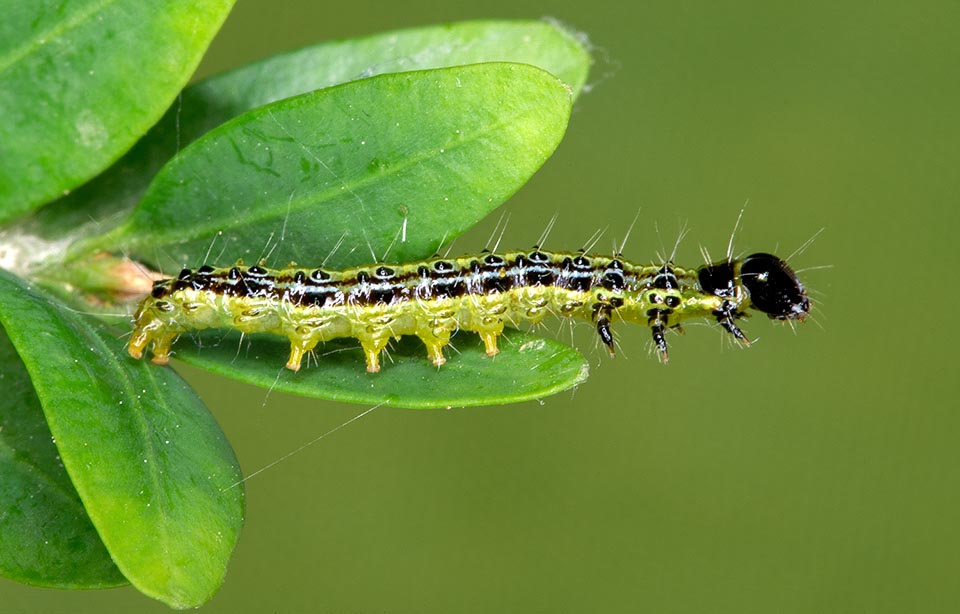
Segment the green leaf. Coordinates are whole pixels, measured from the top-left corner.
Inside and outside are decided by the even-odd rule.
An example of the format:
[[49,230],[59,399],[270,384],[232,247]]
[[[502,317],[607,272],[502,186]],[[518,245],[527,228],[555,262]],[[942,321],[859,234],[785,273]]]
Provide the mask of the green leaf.
[[129,360],[122,352],[122,342],[96,328],[76,314],[7,273],[0,270],[0,320],[31,377],[63,463],[93,523],[116,564],[130,582],[144,593],[175,607],[195,607],[207,601],[220,585],[242,523],[243,489],[233,486],[241,479],[238,464],[218,425],[193,392],[172,370],[155,368]]
[[431,254],[440,247],[440,237],[453,238],[466,230],[520,188],[551,154],[565,132],[570,110],[570,90],[553,75],[529,65],[492,63],[378,76],[280,101],[251,111],[205,135],[164,166],[128,223],[97,245],[112,251],[124,251],[168,270],[206,261],[209,253],[230,263],[240,256],[255,260],[272,249],[272,262],[318,264],[328,256],[328,249],[344,238],[346,246],[326,262],[333,267],[347,266],[371,260],[367,246],[381,254],[392,244],[391,259],[402,261]]
[[427,360],[423,344],[414,338],[406,337],[390,352],[379,373],[367,373],[362,352],[355,341],[331,342],[317,348],[315,358],[295,374],[283,367],[289,352],[289,343],[276,337],[248,336],[241,341],[238,335],[207,332],[197,336],[199,343],[191,344],[184,338],[176,346],[178,358],[216,373],[267,388],[305,396],[366,404],[425,409],[505,404],[543,398],[578,385],[588,378],[588,366],[584,358],[572,347],[522,331],[508,330],[501,339],[501,353],[494,357],[487,357],[478,336],[465,333],[457,336],[447,363],[438,368]]
[[84,509],[79,497],[61,463],[29,376],[4,331],[0,328],[0,377],[3,393],[0,397],[0,532],[0,575],[25,583],[56,588],[102,588],[126,584],[126,580],[113,563]]
[[0,163],[0,221],[10,219],[73,188],[105,169],[129,148],[160,118],[196,67],[204,51],[234,3],[230,0],[77,0],[69,3],[38,0],[5,3],[0,21]]
[[37,231],[51,238],[94,220],[102,234],[105,225],[115,224],[122,218],[116,213],[134,207],[161,166],[185,146],[217,126],[256,107],[318,89],[389,72],[401,72],[496,61],[523,63],[537,66],[551,72],[568,85],[576,98],[584,84],[592,61],[581,37],[554,23],[529,21],[474,21],[396,31],[368,37],[320,44],[260,61],[189,86],[164,117],[128,154],[102,175],[70,195],[41,210]]

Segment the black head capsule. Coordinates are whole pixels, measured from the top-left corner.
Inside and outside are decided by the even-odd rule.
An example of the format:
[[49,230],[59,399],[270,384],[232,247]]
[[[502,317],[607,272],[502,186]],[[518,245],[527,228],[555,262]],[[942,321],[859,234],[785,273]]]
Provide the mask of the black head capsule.
[[751,306],[756,309],[765,313],[772,319],[786,320],[791,319],[801,319],[809,312],[810,303],[803,287],[796,275],[784,261],[771,254],[763,253],[756,253],[745,258],[741,263],[739,274],[741,283],[749,293]]

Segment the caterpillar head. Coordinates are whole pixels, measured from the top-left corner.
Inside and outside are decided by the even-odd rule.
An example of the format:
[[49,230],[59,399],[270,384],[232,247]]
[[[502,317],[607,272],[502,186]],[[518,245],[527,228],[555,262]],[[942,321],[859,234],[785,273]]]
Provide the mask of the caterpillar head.
[[739,261],[727,261],[702,267],[698,270],[698,279],[703,290],[732,301],[736,305],[748,306],[764,313],[772,319],[782,320],[803,319],[810,311],[810,302],[803,286],[796,275],[786,262],[771,254],[765,253],[754,253]]
[[739,280],[748,293],[751,307],[768,315],[771,319],[786,320],[796,319],[801,320],[810,312],[810,302],[803,286],[794,272],[784,261],[773,255],[766,253],[756,253],[745,258],[740,265]]

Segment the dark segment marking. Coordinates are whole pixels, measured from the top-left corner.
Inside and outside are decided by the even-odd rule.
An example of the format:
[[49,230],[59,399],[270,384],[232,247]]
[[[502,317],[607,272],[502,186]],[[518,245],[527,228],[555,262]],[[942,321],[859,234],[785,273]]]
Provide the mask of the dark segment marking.
[[463,277],[455,276],[453,277],[445,277],[433,280],[429,287],[430,296],[437,299],[458,298],[466,294],[467,290],[467,284]]
[[591,260],[583,255],[580,255],[572,260],[573,267],[580,270],[590,270],[592,267]]
[[325,282],[331,279],[330,274],[325,271],[321,269],[316,269],[311,272],[310,276],[310,280],[313,282],[320,283]]
[[529,286],[545,286],[552,285],[557,276],[552,267],[539,264],[537,264],[527,267],[525,275],[526,284]]
[[512,278],[503,273],[502,268],[482,273],[481,280],[481,285],[482,291],[486,294],[502,293],[508,291],[513,287]]
[[437,260],[433,265],[434,270],[439,273],[448,273],[453,272],[455,268],[454,264],[448,261],[442,260]]
[[488,268],[492,268],[497,269],[502,268],[506,266],[506,261],[502,257],[492,254],[491,254],[484,257],[483,261],[484,265]]
[[671,290],[679,288],[679,282],[674,271],[665,264],[658,272],[653,281],[653,287],[664,290]]
[[717,264],[704,266],[698,269],[698,281],[702,290],[720,297],[729,298],[733,297],[735,290],[735,276],[733,264],[730,261]]
[[373,303],[389,304],[393,303],[400,294],[400,286],[392,284],[379,284],[370,289],[370,297]]
[[392,268],[385,266],[381,266],[376,269],[375,276],[379,279],[386,280],[391,279],[395,276],[395,272]]
[[561,274],[558,279],[557,283],[560,287],[571,290],[581,292],[586,292],[591,289],[593,281],[593,273],[588,259],[582,256],[579,256],[573,259],[566,257],[561,263]]
[[543,264],[551,262],[550,256],[548,254],[538,251],[534,251],[529,254],[528,258],[532,262],[538,264]]
[[610,291],[619,292],[625,288],[625,279],[623,273],[619,270],[613,269],[611,270],[607,270],[604,274],[602,282],[603,287]]

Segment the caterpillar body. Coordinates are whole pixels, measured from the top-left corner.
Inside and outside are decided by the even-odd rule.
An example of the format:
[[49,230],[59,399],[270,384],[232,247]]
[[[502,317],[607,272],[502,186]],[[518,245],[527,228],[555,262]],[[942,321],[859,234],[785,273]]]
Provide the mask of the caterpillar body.
[[403,264],[376,264],[341,270],[291,266],[278,270],[262,266],[185,269],[175,278],[158,281],[136,311],[128,352],[137,360],[150,345],[154,363],[167,364],[173,341],[183,332],[211,328],[231,328],[246,333],[271,333],[288,338],[292,347],[286,367],[297,372],[305,355],[322,342],[347,336],[360,340],[369,373],[380,371],[380,356],[391,339],[414,334],[424,342],[429,360],[438,367],[445,363],[444,348],[458,329],[479,333],[488,355],[498,354],[497,342],[506,324],[537,323],[550,314],[593,322],[603,344],[614,354],[612,323],[620,320],[648,326],[661,359],[668,360],[666,331],[694,318],[715,321],[739,342],[750,345],[736,321],[756,310],[775,320],[803,320],[810,310],[810,300],[796,275],[784,261],[768,253],[756,253],[739,260],[730,259],[696,268],[632,263],[618,257],[534,250],[488,253],[457,258],[438,258]]

